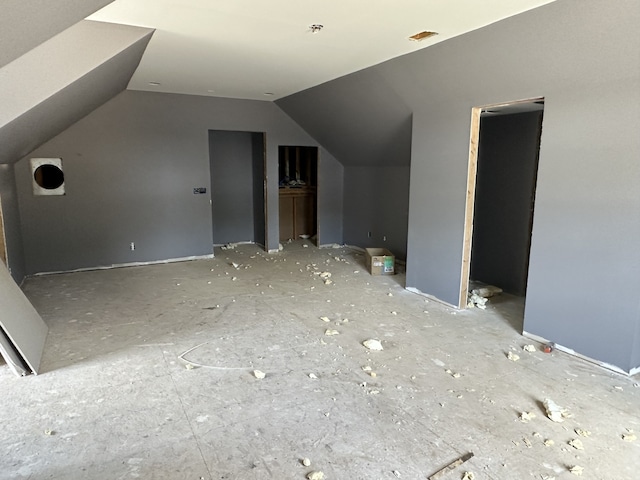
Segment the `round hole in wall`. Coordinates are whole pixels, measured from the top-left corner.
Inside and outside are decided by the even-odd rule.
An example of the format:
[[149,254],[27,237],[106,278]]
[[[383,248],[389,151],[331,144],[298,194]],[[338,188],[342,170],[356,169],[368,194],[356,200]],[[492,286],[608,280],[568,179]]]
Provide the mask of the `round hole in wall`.
[[34,172],[34,178],[37,184],[42,188],[49,190],[54,190],[60,187],[64,182],[64,173],[58,166],[50,164],[42,164]]

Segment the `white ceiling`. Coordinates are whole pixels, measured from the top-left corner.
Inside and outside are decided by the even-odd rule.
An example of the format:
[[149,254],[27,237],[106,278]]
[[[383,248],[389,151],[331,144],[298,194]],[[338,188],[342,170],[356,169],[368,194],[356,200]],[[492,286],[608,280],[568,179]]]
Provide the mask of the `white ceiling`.
[[[274,100],[404,54],[412,52],[533,8],[550,3],[554,0],[366,0],[139,0],[116,0],[87,19],[155,28],[155,33],[129,85],[128,89],[263,100]],[[437,31],[439,35],[420,42],[409,41],[408,37],[424,30]],[[313,24],[322,24],[324,28],[314,35],[308,27]]]

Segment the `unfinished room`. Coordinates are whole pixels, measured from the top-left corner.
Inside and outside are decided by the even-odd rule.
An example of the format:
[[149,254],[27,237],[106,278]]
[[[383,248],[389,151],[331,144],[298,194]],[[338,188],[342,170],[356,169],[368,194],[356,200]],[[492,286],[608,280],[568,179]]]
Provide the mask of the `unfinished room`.
[[126,0],[0,1],[0,393],[1,397],[0,480],[80,479],[291,480],[489,480],[636,479],[640,470],[640,117],[640,2],[636,0],[438,0],[289,2]]

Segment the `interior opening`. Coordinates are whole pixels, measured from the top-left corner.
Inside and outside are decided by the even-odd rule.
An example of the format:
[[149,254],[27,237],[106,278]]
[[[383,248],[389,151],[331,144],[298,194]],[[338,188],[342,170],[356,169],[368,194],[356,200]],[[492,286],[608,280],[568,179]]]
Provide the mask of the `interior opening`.
[[212,130],[209,134],[212,233],[213,245],[224,245],[234,243],[255,243],[266,248],[265,136],[263,132],[226,131]]
[[310,239],[318,246],[317,207],[318,161],[318,148],[306,146],[279,146],[279,159],[278,163],[279,177],[279,237],[280,241],[296,240],[301,238]]
[[[544,103],[541,99],[480,109],[477,136],[477,157],[475,173],[468,285],[468,292],[472,293],[483,287],[491,286],[521,299],[520,303],[523,307],[526,293],[537,175]],[[481,290],[482,295],[492,296],[492,290]],[[479,299],[471,297],[472,304]],[[520,315],[518,329],[522,328]]]

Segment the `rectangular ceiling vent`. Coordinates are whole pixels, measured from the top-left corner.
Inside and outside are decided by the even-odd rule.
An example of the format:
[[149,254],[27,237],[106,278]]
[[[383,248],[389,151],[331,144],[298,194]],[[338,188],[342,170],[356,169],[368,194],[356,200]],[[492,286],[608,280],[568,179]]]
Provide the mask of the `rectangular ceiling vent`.
[[438,34],[437,32],[427,31],[423,31],[421,32],[409,37],[410,40],[415,41],[421,41],[425,39],[429,38]]

